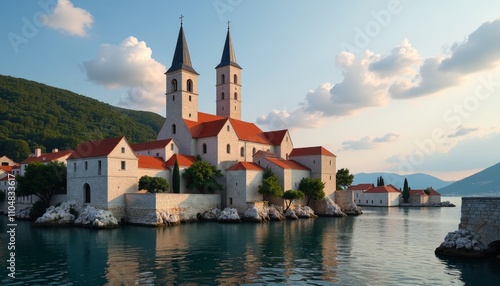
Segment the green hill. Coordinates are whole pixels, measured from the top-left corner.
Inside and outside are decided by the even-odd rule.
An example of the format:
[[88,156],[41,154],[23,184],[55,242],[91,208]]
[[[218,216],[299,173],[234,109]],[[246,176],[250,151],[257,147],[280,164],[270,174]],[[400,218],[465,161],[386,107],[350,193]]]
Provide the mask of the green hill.
[[124,135],[132,143],[154,140],[164,121],[164,117],[152,112],[144,112],[118,108],[91,98],[65,90],[23,79],[0,75],[0,156],[5,155],[19,162],[27,157],[35,147],[50,151],[53,147],[61,150],[74,148],[83,141],[103,139],[104,138]]
[[479,172],[447,186],[443,188],[438,190],[442,195],[451,196],[500,196],[500,162],[494,165],[483,170]]

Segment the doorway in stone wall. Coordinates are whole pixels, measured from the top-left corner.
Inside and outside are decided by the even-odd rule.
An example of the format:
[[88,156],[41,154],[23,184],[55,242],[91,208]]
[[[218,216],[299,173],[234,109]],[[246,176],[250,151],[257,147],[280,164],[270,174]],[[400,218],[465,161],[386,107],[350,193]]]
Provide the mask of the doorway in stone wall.
[[91,193],[90,187],[88,183],[85,183],[83,187],[84,193],[85,203],[90,203],[91,201],[91,195],[90,191]]

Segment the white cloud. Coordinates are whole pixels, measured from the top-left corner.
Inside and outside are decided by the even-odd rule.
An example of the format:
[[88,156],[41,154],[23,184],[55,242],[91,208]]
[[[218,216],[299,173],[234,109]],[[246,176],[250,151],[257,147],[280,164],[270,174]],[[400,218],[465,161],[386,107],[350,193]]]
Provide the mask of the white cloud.
[[360,139],[356,140],[349,140],[342,142],[341,151],[356,150],[364,150],[371,149],[375,148],[377,144],[383,143],[392,142],[396,141],[400,136],[399,134],[392,133],[388,133],[382,136],[374,138],[370,136],[365,136]]
[[[440,55],[423,59],[416,49],[412,47],[408,39],[405,39],[387,55],[376,54],[367,50],[361,56],[346,52],[339,53],[336,58],[336,66],[342,70],[343,78],[339,83],[325,83],[307,93],[304,101],[296,111],[279,111],[284,114],[293,114],[296,116],[282,116],[279,121],[269,119],[276,115],[274,110],[268,115],[260,117],[260,124],[267,125],[272,128],[277,126],[272,124],[278,123],[283,127],[311,128],[327,117],[351,115],[364,108],[386,105],[392,99],[408,99],[435,94],[448,88],[459,85],[464,82],[474,73],[494,68],[500,65],[500,19],[490,22],[484,23],[468,36],[466,41],[453,44],[450,50],[451,54],[448,58]],[[299,116],[309,117],[310,123],[312,114],[316,124],[302,124]]]
[[257,118],[257,124],[267,126],[271,126],[275,129],[300,128],[314,128],[322,125],[323,121],[322,117],[320,112],[307,113],[304,108],[300,108],[290,113],[285,110],[272,110],[268,115]]
[[143,40],[139,42],[137,38],[130,36],[117,45],[105,44],[101,45],[95,58],[91,60],[83,62],[83,66],[89,80],[102,85],[109,89],[118,88],[127,88],[127,95],[121,98],[119,104],[126,107],[133,108],[139,108],[154,111],[162,111],[165,105],[164,88],[164,78],[165,66],[161,64],[152,58],[152,51]]
[[76,7],[68,0],[58,0],[57,6],[55,8],[52,15],[44,15],[40,17],[40,21],[45,25],[52,28],[64,31],[72,35],[81,36],[87,36],[87,29],[91,27],[93,23],[93,16],[89,12],[84,9]]
[[448,138],[452,138],[465,136],[475,132],[479,130],[479,128],[475,128],[471,127],[467,128],[463,126],[458,126],[457,129],[450,134],[449,133]]

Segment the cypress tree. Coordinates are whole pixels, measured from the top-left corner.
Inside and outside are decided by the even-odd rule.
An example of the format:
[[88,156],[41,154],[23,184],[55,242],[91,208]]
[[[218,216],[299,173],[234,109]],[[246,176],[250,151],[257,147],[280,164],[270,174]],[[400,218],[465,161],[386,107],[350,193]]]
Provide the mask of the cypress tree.
[[404,202],[407,203],[409,202],[410,193],[410,189],[408,185],[407,179],[405,177],[404,184],[402,195]]
[[173,193],[180,193],[180,175],[179,166],[177,161],[176,159],[174,166],[172,178],[172,183]]

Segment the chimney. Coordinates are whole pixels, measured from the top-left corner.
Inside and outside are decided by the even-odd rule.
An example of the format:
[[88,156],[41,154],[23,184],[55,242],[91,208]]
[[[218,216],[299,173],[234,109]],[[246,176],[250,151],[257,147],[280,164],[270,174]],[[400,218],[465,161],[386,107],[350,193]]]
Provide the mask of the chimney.
[[41,155],[41,149],[40,148],[36,148],[34,152],[34,157],[40,157]]
[[53,148],[55,149],[52,149],[52,153],[57,153],[59,150],[57,148]]

